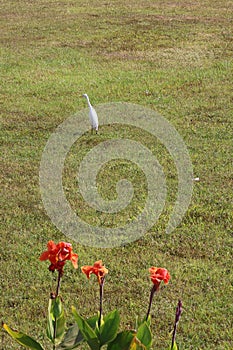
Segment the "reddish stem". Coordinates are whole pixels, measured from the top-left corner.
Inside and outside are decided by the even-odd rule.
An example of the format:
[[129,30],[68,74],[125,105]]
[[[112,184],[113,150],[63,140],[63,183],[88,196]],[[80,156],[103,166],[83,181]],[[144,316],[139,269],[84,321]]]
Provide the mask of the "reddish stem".
[[100,299],[99,312],[99,316],[98,325],[100,329],[102,315],[103,309],[103,293],[105,277],[101,277],[99,287],[100,285]]
[[154,285],[153,286],[151,289],[151,291],[150,296],[148,309],[146,317],[146,321],[147,321],[149,316],[152,304],[153,297],[157,289],[157,287],[158,286]]
[[177,328],[178,323],[181,315],[182,309],[182,303],[180,299],[178,302],[178,304],[176,309],[176,313],[174,325],[172,339],[171,350],[172,350],[175,342],[175,340]]
[[[56,299],[59,294],[61,283],[61,278],[63,273],[62,269],[60,270],[58,270],[58,274],[57,285],[56,290],[55,297]],[[57,326],[56,319],[55,317],[54,328],[53,339],[55,343],[56,336],[56,334]],[[53,346],[53,350],[56,350],[56,346],[54,342]]]

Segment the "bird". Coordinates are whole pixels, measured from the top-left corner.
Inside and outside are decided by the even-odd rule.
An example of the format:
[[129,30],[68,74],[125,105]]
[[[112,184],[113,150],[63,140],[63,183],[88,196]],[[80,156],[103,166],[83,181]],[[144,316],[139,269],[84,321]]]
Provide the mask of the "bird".
[[196,177],[192,179],[193,181],[198,182],[200,181],[200,178],[198,177]]
[[89,116],[91,124],[92,130],[95,130],[97,135],[98,131],[98,117],[96,112],[94,108],[91,104],[89,98],[87,94],[86,94],[81,95],[85,98],[86,98],[89,108]]

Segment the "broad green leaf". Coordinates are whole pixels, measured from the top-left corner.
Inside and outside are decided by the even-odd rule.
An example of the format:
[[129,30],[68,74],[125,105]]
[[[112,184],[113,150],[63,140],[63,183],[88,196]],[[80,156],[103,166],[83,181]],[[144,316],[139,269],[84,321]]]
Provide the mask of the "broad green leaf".
[[88,323],[88,322],[83,319],[77,312],[74,307],[73,309],[72,307],[72,311],[76,322],[83,336],[83,337],[87,342],[92,350],[99,350],[100,348],[100,342],[95,332]]
[[140,318],[136,317],[135,328],[136,329],[138,329],[141,324],[145,322],[147,323],[150,328],[151,322],[151,318],[150,314],[147,320],[146,321],[146,316],[142,319],[138,319]]
[[[80,344],[80,343],[84,341],[83,335],[79,329],[77,324],[74,324],[68,329],[61,343],[57,346],[57,350],[71,350],[77,348]],[[90,326],[93,330],[94,329],[98,320],[98,316],[94,316],[86,320],[86,321]]]
[[64,337],[61,343],[57,346],[57,350],[61,350],[63,349],[67,350],[71,350],[77,347],[84,339],[81,332],[80,331],[77,324],[75,324],[68,328],[68,329],[64,336]]
[[95,315],[96,316],[93,316],[87,319],[86,321],[93,330],[97,327],[96,326],[98,323],[99,316]]
[[61,299],[58,295],[55,299],[52,299],[53,302],[52,303],[53,314],[54,318],[58,318],[62,315],[63,311],[63,308]]
[[150,349],[152,342],[152,335],[149,327],[147,322],[146,321],[140,325],[137,331],[136,336],[139,341],[147,348],[145,349]]
[[47,337],[52,341],[53,341],[54,335],[54,324],[53,307],[53,299],[50,298],[49,301],[48,309],[47,326],[46,333],[47,331]]
[[108,345],[107,350],[128,350],[132,341],[134,337],[134,333],[131,331],[124,331],[120,333],[119,333],[115,339],[110,343]]
[[36,350],[43,350],[43,349],[39,343],[37,342],[32,338],[23,333],[16,331],[13,330],[5,324],[3,324],[3,327],[13,339],[14,339],[21,345],[27,348],[33,349]]
[[47,335],[50,340],[55,344],[58,344],[62,339],[64,335],[65,331],[65,319],[64,312],[61,300],[59,296],[57,298],[49,300],[48,312],[47,329]]
[[58,318],[64,313],[61,298],[59,296],[54,299],[51,299],[50,297],[49,301],[48,312],[50,316],[51,316],[53,320],[56,318]]
[[56,333],[55,342],[56,344],[59,343],[62,339],[64,335],[65,331],[65,322],[66,324],[64,314],[63,312],[62,316],[58,317],[55,322],[56,322]]
[[110,342],[116,337],[119,326],[120,320],[120,318],[118,310],[114,310],[106,315],[103,320],[103,323],[100,328],[100,342],[101,346]]

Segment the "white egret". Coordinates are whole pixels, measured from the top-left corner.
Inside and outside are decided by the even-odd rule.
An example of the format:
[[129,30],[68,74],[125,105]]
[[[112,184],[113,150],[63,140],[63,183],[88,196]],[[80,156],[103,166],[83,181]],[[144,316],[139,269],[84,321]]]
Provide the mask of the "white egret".
[[196,182],[199,182],[200,180],[200,178],[198,177],[191,179]]
[[83,97],[86,98],[89,108],[89,116],[91,124],[92,130],[95,130],[97,135],[98,129],[98,118],[97,114],[95,110],[91,104],[89,98],[87,94],[83,94]]

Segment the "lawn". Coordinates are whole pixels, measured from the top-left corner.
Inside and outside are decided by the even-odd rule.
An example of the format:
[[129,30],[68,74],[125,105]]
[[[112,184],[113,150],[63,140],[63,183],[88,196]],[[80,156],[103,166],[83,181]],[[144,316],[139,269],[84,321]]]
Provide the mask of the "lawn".
[[[38,261],[49,239],[71,241],[74,250],[79,256],[79,266],[90,264],[101,258],[110,271],[105,285],[104,312],[119,307],[122,329],[133,327],[136,314],[142,316],[146,313],[151,285],[148,272],[150,266],[162,266],[170,271],[172,281],[157,294],[152,309],[153,349],[166,349],[169,345],[177,300],[182,299],[183,311],[176,338],[180,350],[233,349],[233,325],[232,222],[232,150],[232,75],[233,71],[232,18],[233,5],[229,0],[195,2],[159,0],[131,1],[43,0],[31,1],[1,0],[1,7],[1,160],[1,232],[0,317],[2,321],[33,336],[49,349],[45,333],[47,303],[54,281],[46,263]],[[47,141],[58,125],[71,116],[87,107],[83,93],[87,93],[96,109],[101,103],[128,102],[154,110],[168,120],[177,130],[187,146],[193,166],[193,174],[201,180],[194,183],[191,203],[180,225],[169,235],[164,232],[176,197],[177,185],[176,167],[165,147],[149,134],[123,126],[109,125],[100,127],[99,136],[88,132],[74,145],[67,158],[64,171],[64,189],[72,206],[89,224],[112,226],[131,220],[144,204],[147,192],[144,174],[130,162],[114,160],[100,171],[98,184],[101,194],[108,199],[116,198],[115,182],[122,177],[131,178],[135,188],[135,196],[128,210],[115,215],[101,213],[87,206],[77,190],[76,176],[77,166],[85,154],[100,142],[117,137],[140,141],[156,155],[166,176],[168,192],[164,209],[158,221],[145,235],[135,242],[108,249],[85,246],[68,238],[53,225],[44,208],[39,188],[39,171],[41,158]],[[70,307],[74,304],[84,316],[92,315],[98,309],[98,290],[94,277],[89,283],[80,271],[67,264],[62,282],[61,291],[69,320],[73,322]],[[19,349],[1,329],[0,348],[6,350]]]

